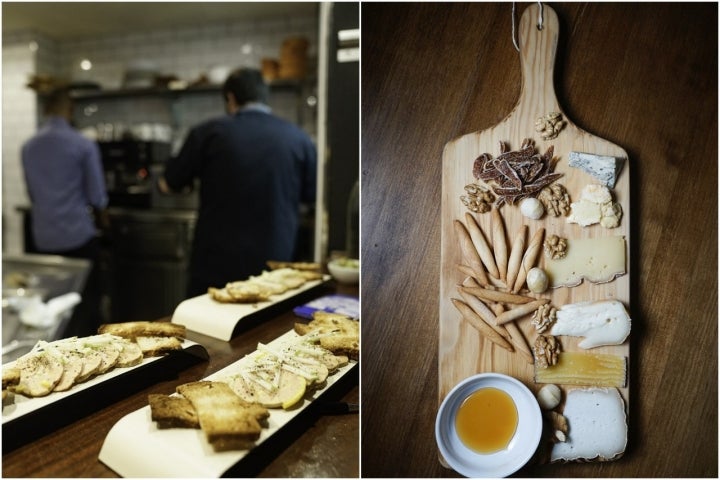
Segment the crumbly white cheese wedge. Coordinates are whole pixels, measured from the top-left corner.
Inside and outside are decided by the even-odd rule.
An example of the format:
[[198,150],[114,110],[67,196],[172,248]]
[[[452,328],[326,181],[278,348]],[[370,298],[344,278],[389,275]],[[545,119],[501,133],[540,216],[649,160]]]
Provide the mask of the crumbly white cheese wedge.
[[609,460],[618,457],[624,452],[627,442],[627,426],[624,402],[617,389],[592,388],[588,389],[577,389],[568,391],[563,414],[567,418],[569,433],[566,442],[554,444],[551,456],[551,461],[597,460]]
[[631,320],[622,303],[616,300],[605,300],[607,301],[585,302],[565,305],[556,311],[556,320],[551,329],[550,334],[558,336],[571,336],[586,337],[577,345],[581,348],[586,349],[607,345],[618,345],[623,343],[630,333],[631,327]]
[[560,259],[550,259],[546,258],[544,268],[549,278],[551,289],[564,286],[569,287],[578,285],[585,279],[594,283],[603,283],[611,281],[618,276],[626,273],[626,248],[624,236],[615,236],[586,239],[567,239],[567,255]]
[[579,169],[591,175],[608,187],[613,188],[624,163],[625,158],[618,158],[610,156],[605,156],[586,153],[574,152],[570,152],[568,160],[568,165]]
[[606,228],[614,228],[619,226],[622,214],[622,210],[619,204],[612,202],[612,196],[610,190],[604,185],[589,184],[582,190],[580,200],[570,204],[571,211],[567,219],[567,223],[577,223],[584,227],[599,223]]

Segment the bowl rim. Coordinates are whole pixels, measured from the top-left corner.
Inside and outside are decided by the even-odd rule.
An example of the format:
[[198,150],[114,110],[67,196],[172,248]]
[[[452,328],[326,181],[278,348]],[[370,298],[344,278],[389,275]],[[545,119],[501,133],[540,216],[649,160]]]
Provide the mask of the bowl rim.
[[[462,380],[450,391],[441,404],[436,418],[435,429],[436,441],[441,454],[449,466],[459,473],[467,477],[505,477],[514,473],[525,465],[534,455],[539,445],[542,435],[543,423],[541,410],[535,396],[526,385],[516,378],[501,373],[489,372],[474,375]],[[498,388],[511,395],[518,411],[518,427],[507,449],[490,454],[482,454],[472,451],[462,443],[455,430],[454,419],[458,407],[469,395],[478,390],[487,387]]]

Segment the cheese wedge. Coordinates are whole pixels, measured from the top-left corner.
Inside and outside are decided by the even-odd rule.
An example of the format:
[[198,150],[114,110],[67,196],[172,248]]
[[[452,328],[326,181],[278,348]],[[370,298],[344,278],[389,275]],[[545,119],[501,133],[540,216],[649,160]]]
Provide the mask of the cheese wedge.
[[558,361],[555,365],[544,368],[535,365],[535,383],[541,383],[621,388],[626,386],[626,357],[608,354],[593,354],[581,352],[561,352],[558,356]]
[[550,331],[551,335],[562,336],[571,336],[586,337],[577,345],[581,348],[588,349],[600,346],[622,344],[629,335],[631,327],[631,320],[622,303],[616,300],[606,300],[608,301],[586,302],[565,305],[556,311],[556,320]]
[[569,429],[569,434],[566,442],[556,443],[553,447],[551,454],[551,461],[602,460],[610,460],[618,458],[624,452],[627,442],[627,424],[623,398],[616,389],[591,388],[570,390],[567,394],[563,414],[567,420]]
[[604,283],[612,281],[618,276],[626,273],[626,245],[624,236],[613,236],[585,239],[567,239],[567,253],[565,257],[560,259],[545,259],[545,270],[549,278],[551,288],[578,286],[584,279],[593,283]]

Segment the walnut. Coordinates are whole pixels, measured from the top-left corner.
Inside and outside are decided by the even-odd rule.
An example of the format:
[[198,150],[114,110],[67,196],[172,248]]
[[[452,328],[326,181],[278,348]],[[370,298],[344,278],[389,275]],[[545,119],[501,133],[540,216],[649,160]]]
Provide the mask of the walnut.
[[557,260],[565,257],[567,253],[567,249],[568,247],[566,239],[555,235],[551,235],[545,239],[544,244],[544,249],[547,257]]
[[556,315],[557,309],[549,304],[545,304],[540,306],[533,315],[531,321],[539,333],[543,332],[553,324],[556,319]]
[[538,117],[535,123],[535,130],[540,133],[544,140],[548,140],[556,138],[566,123],[562,119],[561,113],[557,112],[550,112],[544,116]]
[[536,339],[533,350],[536,365],[540,368],[546,368],[556,364],[558,359],[558,355],[561,349],[559,340],[555,337],[551,335],[539,335]]
[[553,443],[564,442],[566,441],[569,428],[568,427],[568,423],[566,417],[559,413],[554,411],[547,412],[547,417],[550,423],[553,434],[551,440]]
[[564,186],[557,183],[553,183],[540,191],[537,197],[543,204],[547,213],[555,217],[568,215],[571,210],[570,206],[571,202],[570,198]]
[[468,195],[467,196],[463,195],[460,198],[461,202],[471,211],[475,213],[485,213],[491,210],[491,206],[495,199],[492,193],[488,190],[483,188],[476,184],[468,184],[464,188]]

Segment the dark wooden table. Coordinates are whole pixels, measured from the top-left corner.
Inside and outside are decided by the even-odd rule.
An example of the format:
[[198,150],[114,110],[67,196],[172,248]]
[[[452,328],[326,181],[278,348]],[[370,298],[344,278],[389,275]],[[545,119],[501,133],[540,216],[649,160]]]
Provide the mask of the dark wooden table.
[[[582,128],[623,147],[629,154],[632,171],[632,289],[631,394],[628,449],[621,460],[605,463],[532,466],[519,471],[517,476],[568,477],[718,476],[717,307],[717,3],[560,3],[551,5],[559,15],[561,28],[555,77],[557,96],[568,117]],[[439,465],[433,426],[437,410],[438,314],[440,244],[441,154],[446,141],[493,126],[510,113],[520,93],[519,59],[511,40],[511,3],[364,4],[362,10],[362,255],[363,265],[362,476],[457,476]],[[528,3],[517,3],[518,20]]]
[[[97,459],[105,437],[112,426],[124,416],[147,405],[147,396],[151,393],[171,394],[177,385],[199,380],[223,368],[255,350],[258,342],[267,343],[290,330],[298,319],[289,308],[285,311],[242,333],[229,342],[189,332],[188,338],[203,345],[208,351],[210,358],[173,373],[160,374],[160,381],[130,394],[115,402],[56,431],[3,455],[2,464],[2,477],[117,477],[115,473]],[[359,473],[359,417],[358,413],[323,415],[320,411],[314,411],[303,417],[301,422],[287,431],[279,431],[276,451],[266,452],[245,471],[238,472],[241,476],[252,475],[263,477],[357,477]],[[357,404],[359,400],[359,387],[355,382],[337,392],[332,400]],[[358,287],[338,286],[319,293],[337,292],[357,295]]]

